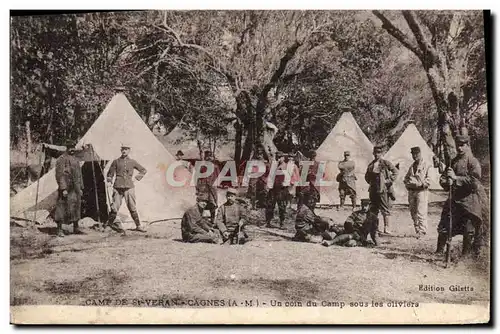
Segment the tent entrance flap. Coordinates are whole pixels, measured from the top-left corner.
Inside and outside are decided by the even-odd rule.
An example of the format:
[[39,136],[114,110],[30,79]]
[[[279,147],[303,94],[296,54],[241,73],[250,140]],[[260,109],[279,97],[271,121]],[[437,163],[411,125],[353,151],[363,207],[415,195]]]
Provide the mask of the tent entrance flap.
[[82,217],[89,217],[96,221],[105,222],[108,218],[108,208],[106,196],[106,191],[105,178],[103,174],[103,170],[105,165],[105,161],[86,161],[81,167],[84,186],[82,198]]

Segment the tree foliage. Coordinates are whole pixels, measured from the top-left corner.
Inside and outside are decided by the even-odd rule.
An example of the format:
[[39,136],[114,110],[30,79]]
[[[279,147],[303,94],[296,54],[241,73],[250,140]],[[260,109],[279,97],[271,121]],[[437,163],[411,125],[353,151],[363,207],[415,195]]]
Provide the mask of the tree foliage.
[[[351,111],[371,140],[391,145],[409,121],[415,122],[426,139],[433,139],[436,120],[447,121],[455,132],[461,123],[482,124],[474,119],[485,103],[485,73],[481,15],[450,12],[438,15],[434,12],[375,13],[347,11],[141,11],[49,16],[15,17],[11,18],[11,123],[13,144],[22,139],[24,122],[31,121],[34,140],[61,144],[65,139],[81,137],[117,91],[123,91],[146,122],[152,125],[162,123],[166,133],[178,124],[190,125],[185,128],[193,139],[208,138],[212,146],[236,138],[235,159],[248,159],[254,150],[262,145],[264,123],[269,120],[279,128],[275,143],[283,150],[297,149],[307,151],[318,147],[344,111]],[[481,131],[471,130],[471,135],[479,135]]]

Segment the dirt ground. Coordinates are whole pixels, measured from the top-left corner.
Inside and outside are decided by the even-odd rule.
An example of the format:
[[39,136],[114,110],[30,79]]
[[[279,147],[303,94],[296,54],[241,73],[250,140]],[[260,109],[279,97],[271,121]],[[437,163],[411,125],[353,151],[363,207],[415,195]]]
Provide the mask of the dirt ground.
[[[102,233],[86,228],[86,235],[68,235],[64,238],[53,237],[56,228],[44,228],[11,226],[11,305],[34,304],[60,304],[83,305],[94,299],[127,299],[129,307],[132,300],[163,299],[181,301],[218,299],[277,301],[303,301],[386,302],[393,301],[484,304],[489,302],[489,261],[459,260],[461,237],[454,238],[453,263],[445,270],[443,258],[435,256],[436,228],[440,213],[440,207],[432,207],[430,211],[428,235],[421,239],[415,238],[408,210],[399,208],[393,212],[393,228],[396,236],[379,238],[380,246],[372,248],[325,247],[318,244],[294,242],[290,240],[294,233],[292,216],[294,211],[289,208],[286,231],[248,226],[248,231],[253,240],[245,245],[184,244],[180,240],[180,220],[149,224],[147,235],[132,231],[124,238],[113,232]],[[349,215],[350,210],[318,209],[317,214],[331,218],[340,223]],[[445,287],[443,292],[421,291],[419,284]],[[471,287],[473,291],[452,292],[448,289],[452,286]]]

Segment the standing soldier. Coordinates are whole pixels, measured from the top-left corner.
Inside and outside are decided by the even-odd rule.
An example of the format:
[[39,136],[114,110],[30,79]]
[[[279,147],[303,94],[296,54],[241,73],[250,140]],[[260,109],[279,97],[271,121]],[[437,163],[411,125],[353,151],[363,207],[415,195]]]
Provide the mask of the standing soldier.
[[196,198],[197,204],[187,210],[182,217],[181,226],[182,242],[197,243],[218,243],[218,239],[213,228],[208,224],[205,217],[203,217],[203,211],[207,208],[208,198],[206,193],[197,193]]
[[141,180],[148,171],[136,161],[128,157],[131,149],[129,144],[121,144],[121,156],[113,161],[107,174],[107,182],[111,183],[113,181],[113,177],[116,175],[113,187],[113,202],[111,206],[111,212],[108,220],[104,228],[109,225],[113,229],[117,230],[123,234],[125,233],[121,226],[117,227],[114,223],[123,200],[124,200],[132,218],[136,226],[136,231],[142,232],[146,232],[142,227],[136,207],[136,202],[135,187],[133,179],[134,169],[140,173],[134,177],[137,181]]
[[[286,202],[288,194],[288,190],[284,183],[284,175],[274,175],[274,181],[272,188],[268,191],[266,213],[266,227],[272,228],[271,221],[274,216],[274,211],[276,204],[278,204],[280,224],[280,229],[284,229],[284,224],[286,209]],[[284,160],[283,152],[276,152],[276,157],[278,164],[277,170],[276,171],[280,170],[285,173],[287,173],[287,165]],[[268,175],[272,177],[273,175]]]
[[[310,201],[313,201],[313,209],[320,200],[320,192],[319,187],[316,183],[317,173],[319,168],[319,164],[316,160],[317,153],[313,150],[310,154],[311,161],[314,163],[309,167],[306,177],[306,182],[310,182],[308,186],[297,186],[297,213],[304,202],[304,198],[307,196],[310,197]],[[299,174],[302,175],[302,169]]]
[[354,211],[356,207],[356,185],[355,166],[355,162],[350,159],[350,152],[345,150],[344,155],[344,160],[339,162],[338,167],[340,172],[336,179],[339,183],[339,187],[340,207],[342,208],[344,205],[346,196],[350,196],[352,203],[352,210]]
[[384,221],[384,233],[390,235],[390,218],[391,200],[395,200],[393,184],[397,177],[398,171],[391,162],[382,159],[383,149],[381,146],[376,146],[373,152],[375,158],[368,166],[365,175],[365,179],[369,186],[369,197],[371,205],[369,211],[378,219],[379,212],[382,213]]
[[410,212],[414,225],[416,233],[418,238],[426,234],[427,224],[428,200],[428,188],[430,183],[429,174],[429,170],[430,166],[422,159],[420,147],[413,147],[411,150],[411,154],[414,161],[410,167],[404,179],[404,183],[408,193],[408,199]]
[[[269,170],[269,166],[268,162],[264,159],[264,155],[262,150],[258,150],[255,159],[265,165],[266,171],[262,175],[257,178],[250,178],[247,192],[247,196],[251,201],[252,209],[258,209],[266,207],[266,201],[267,191],[266,186],[267,178]],[[254,166],[253,170],[250,172],[258,172],[258,167]]]
[[228,188],[226,195],[227,201],[223,205],[219,207],[216,218],[216,225],[222,235],[224,243],[228,242],[231,244],[244,244],[247,240],[248,237],[244,231],[245,219],[245,208],[236,201],[237,191],[233,188]]
[[79,228],[78,224],[81,214],[81,199],[83,192],[83,180],[79,160],[74,157],[75,151],[75,147],[74,143],[68,143],[66,152],[57,160],[55,170],[55,175],[58,186],[58,199],[55,212],[55,220],[57,224],[57,237],[65,237],[62,228],[62,224],[72,223],[75,235],[84,233]]
[[[204,160],[212,163],[214,168],[212,173],[208,176],[203,178],[198,179],[196,189],[197,193],[201,194],[206,195],[208,203],[207,206],[207,210],[209,210],[211,215],[211,221],[210,223],[212,227],[215,222],[215,215],[217,208],[218,199],[217,188],[214,184],[217,179],[220,172],[219,168],[215,162],[213,157],[212,152],[208,150],[204,152]],[[206,167],[202,166],[200,170],[202,173],[206,171]]]
[[437,253],[442,253],[448,237],[450,220],[450,211],[452,222],[452,236],[463,234],[463,247],[462,251],[463,255],[468,255],[472,248],[474,255],[478,256],[481,246],[481,236],[483,220],[482,209],[485,204],[486,194],[484,189],[480,181],[481,175],[481,167],[478,160],[472,154],[469,147],[469,137],[465,135],[460,135],[456,137],[457,151],[457,155],[451,162],[450,166],[442,175],[440,179],[440,184],[445,190],[449,190],[451,185],[451,197],[445,202],[438,228],[438,236]]

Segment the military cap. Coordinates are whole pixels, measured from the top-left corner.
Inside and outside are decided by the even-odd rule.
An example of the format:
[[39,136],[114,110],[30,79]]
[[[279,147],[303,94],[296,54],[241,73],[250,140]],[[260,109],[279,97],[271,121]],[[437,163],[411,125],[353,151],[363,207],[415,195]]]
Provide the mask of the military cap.
[[73,150],[76,146],[76,142],[73,140],[67,140],[65,143],[65,145],[67,149],[72,148]]
[[374,148],[374,152],[377,153],[382,153],[384,149],[385,148],[381,145],[376,146]]
[[183,152],[180,150],[178,150],[176,154],[176,156],[184,156]]
[[202,192],[198,192],[197,194],[196,192],[196,201],[199,202],[203,201],[208,202],[208,194]]
[[470,140],[470,139],[468,135],[460,135],[456,136],[456,143],[459,144],[468,144]]
[[227,194],[232,194],[237,195],[237,190],[234,188],[231,187],[227,189]]
[[122,142],[121,144],[121,148],[129,148],[130,150],[131,146],[128,142]]
[[350,151],[344,151],[344,155],[346,156],[350,156]]
[[412,147],[411,149],[411,153],[420,153],[421,151],[420,147],[416,146],[418,147]]
[[368,199],[361,199],[361,206],[366,206],[370,204],[370,200]]

